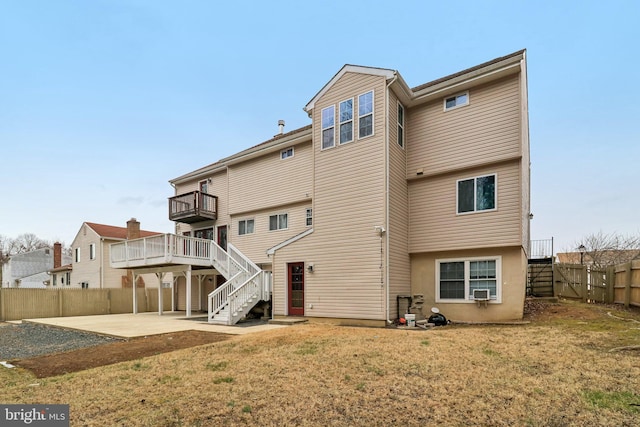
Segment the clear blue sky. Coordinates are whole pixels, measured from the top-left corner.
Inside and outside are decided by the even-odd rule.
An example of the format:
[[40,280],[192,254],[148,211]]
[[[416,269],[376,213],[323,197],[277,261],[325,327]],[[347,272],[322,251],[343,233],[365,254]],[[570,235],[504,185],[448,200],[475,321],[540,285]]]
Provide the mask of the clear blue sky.
[[167,198],[173,195],[169,180],[274,136],[279,118],[286,120],[288,131],[311,123],[302,108],[345,63],[397,69],[412,87],[524,48],[528,49],[530,128],[532,163],[532,239],[555,237],[557,250],[568,249],[581,237],[592,232],[640,233],[640,130],[639,76],[640,1],[456,1],[380,2],[376,1],[244,2],[133,0],[0,0],[0,234],[14,238],[25,232],[70,245],[83,221],[124,226],[127,219],[137,217],[144,229],[171,233],[174,227],[167,217]]

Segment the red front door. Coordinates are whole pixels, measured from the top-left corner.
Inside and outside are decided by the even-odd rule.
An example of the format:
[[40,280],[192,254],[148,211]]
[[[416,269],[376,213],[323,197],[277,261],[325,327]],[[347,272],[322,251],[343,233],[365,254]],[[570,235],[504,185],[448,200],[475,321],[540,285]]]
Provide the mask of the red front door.
[[304,316],[304,263],[288,263],[288,314],[295,316]]

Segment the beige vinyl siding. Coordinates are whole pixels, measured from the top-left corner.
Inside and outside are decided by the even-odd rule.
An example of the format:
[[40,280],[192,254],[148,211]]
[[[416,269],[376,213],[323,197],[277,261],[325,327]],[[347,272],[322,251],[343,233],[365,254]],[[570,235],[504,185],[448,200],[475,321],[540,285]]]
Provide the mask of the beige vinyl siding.
[[407,178],[415,178],[417,169],[424,169],[424,175],[443,173],[453,169],[462,169],[521,156],[521,108],[519,74],[482,86],[469,89],[469,105],[448,111],[443,111],[443,98],[425,105],[412,108],[408,116],[407,135]]
[[[311,207],[310,201],[287,206],[282,206],[275,209],[267,209],[232,217],[230,232],[230,237],[233,236],[233,245],[235,246],[255,263],[262,264],[271,263],[271,259],[267,255],[266,251],[270,248],[299,234],[311,227],[306,227],[306,209]],[[269,231],[269,216],[284,213],[288,214],[288,229]],[[242,235],[238,235],[238,221],[244,219],[254,219],[254,233]]]
[[[444,250],[508,246],[521,246],[522,231],[521,226],[521,174],[519,160],[482,168],[468,170],[458,173],[409,181],[410,230],[409,249],[410,253]],[[458,215],[456,203],[457,180],[496,173],[497,191],[497,207],[496,211],[477,212]]]
[[[397,142],[397,111],[398,101],[394,93],[389,91],[389,121],[389,149],[389,223],[386,237],[389,241],[389,312],[388,317],[392,320],[397,317],[397,295],[406,295],[410,293],[410,260],[408,252],[409,226],[408,191],[405,175],[406,167],[406,150],[399,146]],[[406,146],[407,109],[405,106],[405,148]]]
[[[286,314],[286,264],[292,262],[313,262],[314,273],[305,273],[305,315],[316,317],[329,317],[363,319],[385,319],[385,305],[384,271],[380,269],[381,262],[380,241],[379,235],[373,228],[377,225],[385,226],[385,117],[385,80],[381,77],[347,73],[316,103],[313,113],[313,123],[319,125],[321,110],[330,105],[336,105],[345,99],[354,98],[354,141],[321,151],[321,127],[315,124],[313,131],[315,156],[314,233],[278,251],[274,257],[274,297],[276,314]],[[359,140],[357,121],[358,95],[374,89],[374,135]],[[308,308],[308,304],[313,304],[313,309]]]
[[205,228],[209,228],[220,225],[228,225],[229,221],[228,186],[228,178],[227,171],[223,170],[215,173],[207,177],[194,180],[176,186],[176,195],[183,194],[199,190],[199,186],[201,181],[210,179],[207,190],[208,194],[215,195],[218,199],[218,212],[216,221],[208,221],[192,224],[176,223],[176,234],[182,234],[185,232]]
[[233,215],[308,200],[312,193],[313,188],[312,161],[312,146],[310,141],[294,146],[294,156],[283,160],[280,156],[280,150],[240,164],[229,166],[229,213]]

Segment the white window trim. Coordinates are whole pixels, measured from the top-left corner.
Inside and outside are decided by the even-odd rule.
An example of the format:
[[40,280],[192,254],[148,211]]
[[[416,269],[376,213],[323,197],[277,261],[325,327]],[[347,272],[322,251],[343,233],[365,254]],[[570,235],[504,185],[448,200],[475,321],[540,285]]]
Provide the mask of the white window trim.
[[[443,111],[449,111],[464,107],[469,105],[470,103],[470,98],[469,91],[465,91],[454,95],[448,96],[443,99]],[[466,95],[466,102],[463,104],[456,104],[455,106],[447,108],[447,100],[453,98],[457,98],[464,95]]]
[[[346,144],[354,141],[354,133],[355,129],[354,120],[354,116],[355,98],[349,98],[338,103],[338,139],[340,139],[342,134],[341,129],[342,125],[351,122],[351,139],[344,141],[339,140],[338,143],[341,144]],[[351,119],[344,121],[340,121],[341,112],[340,110],[341,104],[351,100]]]
[[[288,212],[280,212],[282,213],[278,213],[270,215],[269,214],[268,223],[268,228],[269,232],[276,232],[286,230],[290,229],[289,228],[289,221]],[[282,215],[286,215],[287,217],[287,227],[285,228],[280,228],[280,216]],[[278,217],[277,218],[277,227],[279,227],[275,229],[271,229],[270,224],[270,218],[274,216]]]
[[[325,150],[333,148],[336,146],[336,142],[335,109],[336,111],[335,105],[331,105],[321,110],[320,123],[321,121],[321,127],[320,144],[321,150]],[[333,109],[333,117],[334,115],[333,124],[334,125],[330,126],[324,127],[323,119],[324,115],[324,111],[329,109]],[[333,129],[333,144],[330,146],[324,147],[324,131],[329,129]]]
[[[246,218],[238,220],[238,236],[243,236],[253,234],[255,233],[255,218]],[[247,221],[253,221],[253,231],[251,232],[246,232],[247,228]],[[240,224],[241,222],[245,222],[245,233],[241,234],[240,233]]]
[[[358,107],[357,105],[358,111],[358,130],[357,134],[359,140],[364,139],[375,136],[375,92],[373,89],[358,95]],[[360,97],[367,94],[372,93],[372,112],[361,116],[359,111],[360,105]],[[372,133],[363,137],[360,137],[360,118],[368,116],[368,115],[372,115]]]
[[95,243],[91,243],[89,246],[89,259],[91,260],[95,260],[97,255],[96,252],[96,247]]
[[[470,281],[470,274],[469,263],[473,261],[496,261],[496,298],[490,300],[488,304],[498,304],[502,303],[502,256],[488,256],[484,257],[455,258],[449,259],[436,259],[435,264],[436,285],[435,294],[435,303],[449,303],[472,304],[477,301],[470,299],[471,296],[469,291]],[[465,290],[465,295],[464,299],[448,299],[440,298],[440,264],[450,262],[465,262],[464,272]]]
[[[283,160],[285,160],[294,157],[294,147],[289,147],[289,148],[282,150],[280,154],[280,159]],[[287,154],[290,149],[291,153],[290,155]]]
[[[398,132],[397,139],[397,144],[403,149],[405,149],[406,143],[406,131],[405,127],[406,117],[406,110],[404,106],[398,101],[397,104],[398,108],[396,112],[396,114],[401,107],[402,111],[402,122],[401,124],[399,120],[397,120],[398,127],[403,129],[402,130],[402,140],[400,140],[399,134]],[[402,144],[399,143],[402,142]]]
[[[498,173],[489,173],[471,177],[463,178],[456,180],[456,196],[455,207],[456,215],[463,215],[478,214],[488,212],[492,212],[497,211],[498,207]],[[492,209],[477,210],[476,207],[477,203],[476,196],[477,198],[476,183],[477,178],[487,177],[488,176],[494,176],[494,187],[495,185],[494,194],[494,208]],[[469,180],[474,180],[474,210],[467,212],[458,212],[459,192],[459,182]]]
[[81,262],[81,252],[79,247],[77,248],[75,248],[74,255],[74,261],[77,263]]

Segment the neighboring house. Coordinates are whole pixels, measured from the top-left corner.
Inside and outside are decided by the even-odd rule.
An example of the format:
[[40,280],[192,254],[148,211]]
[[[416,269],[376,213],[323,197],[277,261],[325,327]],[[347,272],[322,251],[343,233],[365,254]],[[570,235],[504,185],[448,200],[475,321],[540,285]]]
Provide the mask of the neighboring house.
[[557,258],[559,263],[574,264],[581,264],[598,267],[609,266],[627,263],[640,258],[640,249],[629,249],[625,250],[605,250],[587,251],[583,254],[579,252],[573,252],[557,253]]
[[61,255],[61,243],[56,243],[53,248],[44,248],[21,254],[13,255],[9,259],[2,267],[2,273],[3,280],[2,287],[7,288],[45,288],[45,285],[49,278],[47,271],[54,267],[56,260],[60,260],[64,259],[70,263],[70,257]]
[[[113,268],[109,265],[109,244],[123,241],[129,238],[147,237],[161,234],[156,232],[140,230],[140,224],[134,217],[127,222],[127,227],[122,227],[86,222],[82,224],[71,246],[72,250],[72,260],[70,266],[64,266],[51,272],[55,277],[52,281],[52,285],[76,288],[94,289],[99,288],[115,288],[132,287],[133,275],[129,272]],[[158,280],[154,274],[144,274],[136,279],[138,287],[158,287]]]
[[[171,180],[176,195],[169,200],[169,217],[176,222],[176,234],[164,237],[174,256],[164,256],[153,239],[112,246],[114,268],[148,268],[184,272],[183,288],[177,287],[189,316],[193,298],[208,294],[210,322],[233,324],[258,300],[270,299],[274,316],[305,316],[345,324],[385,325],[398,317],[398,297],[417,295],[424,300],[423,315],[436,305],[450,319],[469,321],[490,321],[522,318],[526,284],[530,188],[526,56],[523,50],[413,88],[409,87],[397,70],[346,65],[304,106],[312,124],[287,133],[282,132],[263,143]],[[208,277],[194,292],[188,272],[204,271],[222,277]],[[259,289],[271,283],[270,293]],[[134,249],[145,256],[130,256]]]

